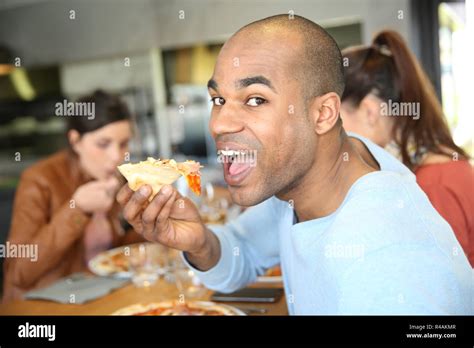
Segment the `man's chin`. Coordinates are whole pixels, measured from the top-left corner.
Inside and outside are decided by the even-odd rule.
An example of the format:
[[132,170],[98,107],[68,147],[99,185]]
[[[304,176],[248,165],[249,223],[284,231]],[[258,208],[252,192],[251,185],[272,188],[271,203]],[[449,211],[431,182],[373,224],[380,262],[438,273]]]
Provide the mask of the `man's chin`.
[[230,186],[229,184],[228,188],[232,199],[235,204],[245,207],[249,207],[254,206],[259,204],[267,199],[273,195],[267,196],[269,195],[262,195],[255,187],[243,186]]

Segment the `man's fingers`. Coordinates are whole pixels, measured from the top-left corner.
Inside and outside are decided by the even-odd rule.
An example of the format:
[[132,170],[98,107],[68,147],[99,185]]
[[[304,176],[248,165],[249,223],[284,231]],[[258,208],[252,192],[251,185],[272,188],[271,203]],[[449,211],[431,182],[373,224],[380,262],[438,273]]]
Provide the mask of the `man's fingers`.
[[165,223],[168,219],[170,214],[170,212],[174,204],[176,197],[176,191],[172,193],[172,194],[161,210],[157,217],[156,222],[157,224],[161,224]]
[[129,188],[128,183],[124,184],[117,194],[116,199],[119,204],[123,206],[128,202],[132,195],[133,195],[134,191]]
[[144,203],[146,202],[152,191],[150,186],[144,184],[139,190],[133,193],[131,197],[124,207],[123,214],[126,220],[133,225],[133,221],[137,219],[138,216],[141,212],[143,208]]
[[172,194],[159,213],[156,219],[155,229],[151,232],[151,238],[156,241],[161,242],[160,237],[164,236],[168,230],[170,222],[169,218],[170,212],[173,207],[177,194],[175,190]]
[[174,191],[176,195],[176,199],[180,199],[184,197],[179,193],[179,191],[178,190],[174,190]]
[[170,185],[164,185],[159,192],[150,203],[143,213],[142,216],[142,222],[146,225],[150,225],[154,226],[154,224],[158,215],[174,191]]
[[156,224],[157,217],[166,206],[166,205],[170,200],[173,202],[175,198],[175,194],[172,188],[168,184],[167,187],[164,186],[160,191],[154,198],[145,210],[142,215],[141,220],[143,228],[143,234],[147,239],[152,240],[154,239],[154,234],[160,231],[156,231]]

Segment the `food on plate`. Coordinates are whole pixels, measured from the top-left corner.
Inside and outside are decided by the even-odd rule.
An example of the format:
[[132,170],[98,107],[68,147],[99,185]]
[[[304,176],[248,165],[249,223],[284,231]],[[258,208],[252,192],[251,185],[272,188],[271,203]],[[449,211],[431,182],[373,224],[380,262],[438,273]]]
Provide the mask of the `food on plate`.
[[114,253],[107,258],[102,259],[101,263],[100,264],[103,269],[107,269],[111,272],[125,272],[129,271],[130,266],[129,261],[129,257],[125,256],[126,255],[122,252],[116,252],[118,253]]
[[89,269],[95,274],[103,276],[113,275],[125,273],[130,272],[130,254],[132,248],[138,248],[138,244],[134,245],[126,246],[105,251],[99,254],[89,261]]
[[211,302],[197,301],[186,302],[182,303],[178,301],[164,301],[164,302],[144,304],[136,304],[120,309],[113,313],[113,315],[153,316],[177,316],[181,315],[186,316],[207,316],[242,315],[242,312],[232,307]]
[[190,160],[183,162],[177,162],[172,159],[165,159],[161,160],[148,157],[146,161],[141,161],[135,164],[129,163],[118,166],[118,169],[127,180],[130,188],[135,191],[145,184],[151,186],[152,190],[152,194],[149,198],[150,202],[158,193],[162,186],[173,183],[181,176],[185,177],[190,188],[195,194],[200,195],[201,191],[200,175],[200,171],[201,166],[199,162]]

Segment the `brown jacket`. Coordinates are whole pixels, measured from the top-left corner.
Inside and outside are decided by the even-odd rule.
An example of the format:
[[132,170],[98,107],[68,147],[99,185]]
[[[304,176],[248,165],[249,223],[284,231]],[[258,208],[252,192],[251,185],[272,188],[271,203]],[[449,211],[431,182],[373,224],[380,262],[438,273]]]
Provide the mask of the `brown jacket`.
[[[69,274],[87,269],[84,253],[84,231],[91,218],[77,208],[71,208],[70,201],[75,190],[87,181],[79,169],[77,158],[67,150],[63,150],[37,163],[23,172],[17,190],[14,203],[12,221],[8,239],[9,245],[37,245],[37,261],[30,258],[6,258],[4,265],[4,302],[20,298],[27,291],[48,285],[56,280]],[[141,241],[141,237],[132,230],[125,234],[119,222],[119,208],[116,203],[108,214],[108,218],[113,231],[113,246]]]

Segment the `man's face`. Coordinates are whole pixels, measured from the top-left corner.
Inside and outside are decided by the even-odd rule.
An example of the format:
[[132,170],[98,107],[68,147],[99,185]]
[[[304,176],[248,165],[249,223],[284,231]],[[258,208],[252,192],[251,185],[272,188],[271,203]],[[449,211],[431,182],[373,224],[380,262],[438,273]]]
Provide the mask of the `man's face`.
[[293,34],[264,33],[257,37],[240,32],[224,46],[218,58],[212,79],[209,84],[209,90],[213,103],[211,118],[209,126],[211,133],[215,140],[219,155],[219,160],[223,163],[224,175],[233,199],[236,203],[245,206],[255,205],[275,194],[286,200],[286,195],[311,166],[314,160],[315,135],[312,123],[306,114],[305,103],[297,70],[299,50],[289,48],[298,46],[300,39]]

